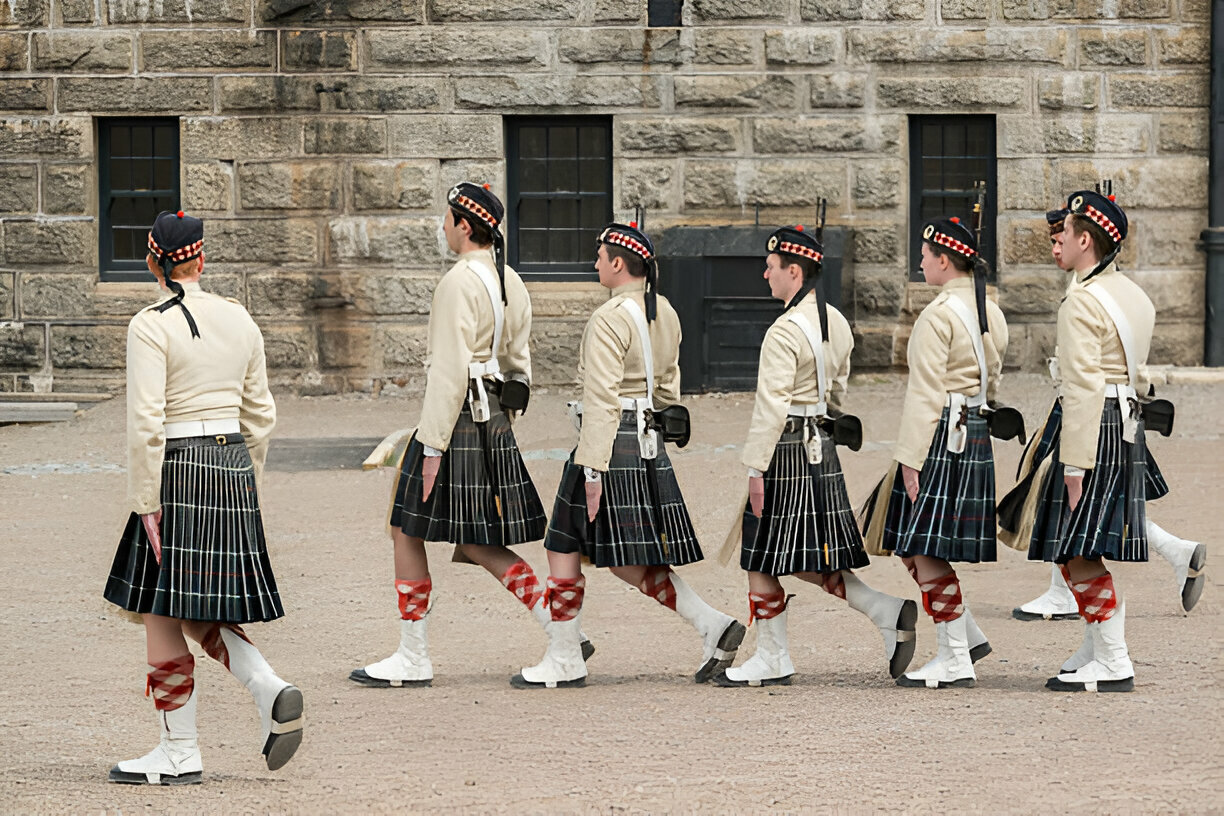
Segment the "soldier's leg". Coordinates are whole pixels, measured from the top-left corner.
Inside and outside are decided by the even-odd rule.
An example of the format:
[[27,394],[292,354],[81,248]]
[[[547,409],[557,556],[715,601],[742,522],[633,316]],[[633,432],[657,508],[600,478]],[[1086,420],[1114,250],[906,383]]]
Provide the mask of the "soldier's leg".
[[1149,545],[1173,567],[1183,609],[1188,612],[1196,605],[1201,595],[1204,583],[1203,571],[1207,554],[1205,545],[1199,542],[1182,539],[1166,531],[1147,518],[1145,524],[1145,532]]
[[1073,663],[1090,653],[1092,659],[1072,671],[1066,670],[1047,681],[1047,688],[1057,691],[1132,691],[1134,674],[1124,637],[1125,605],[1119,602],[1112,578],[1102,559],[1092,560],[1076,557],[1067,562],[1065,574],[1085,622],[1085,645],[1067,664]]
[[432,664],[428,655],[427,618],[432,587],[423,539],[410,536],[395,528],[392,532],[395,572],[395,590],[400,617],[401,635],[400,645],[396,652],[384,660],[352,671],[349,678],[361,684],[378,687],[429,686],[433,677]]
[[524,667],[519,674],[511,678],[511,685],[520,688],[536,688],[579,687],[584,685],[587,674],[585,659],[590,655],[584,648],[585,637],[581,634],[580,618],[585,592],[585,579],[581,572],[581,559],[578,553],[560,553],[548,551],[550,574],[543,596],[543,608],[549,619],[543,624],[549,639],[549,646],[541,662],[533,667]]
[[748,572],[749,590],[750,626],[755,625],[757,632],[756,650],[752,657],[739,667],[728,668],[713,678],[716,684],[727,687],[750,686],[789,685],[795,670],[789,654],[786,627],[786,614],[787,598],[777,577],[757,572]]
[[842,570],[831,573],[796,573],[796,577],[822,587],[827,593],[845,600],[851,608],[867,616],[877,628],[883,637],[890,675],[895,679],[903,673],[912,659],[916,643],[915,634],[917,606],[913,601],[895,597],[873,589],[850,570]]
[[922,592],[924,608],[935,622],[938,648],[936,656],[919,670],[905,674],[896,681],[902,686],[935,688],[973,686],[976,682],[970,651],[967,622],[959,581],[955,572],[947,561],[926,556],[915,556],[905,560]]
[[[963,615],[965,619],[966,632],[971,660],[974,664],[992,652],[992,648],[987,638],[978,625],[970,609],[966,605]],[[921,582],[918,577],[917,568],[914,559],[902,557],[902,561],[911,577],[921,589]]]

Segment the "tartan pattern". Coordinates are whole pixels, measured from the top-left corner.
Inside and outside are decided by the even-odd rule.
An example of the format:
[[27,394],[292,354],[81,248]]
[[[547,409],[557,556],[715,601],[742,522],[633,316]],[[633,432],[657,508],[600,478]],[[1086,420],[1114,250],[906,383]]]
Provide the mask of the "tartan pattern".
[[1116,594],[1111,573],[1107,572],[1087,582],[1073,583],[1068,582],[1080,608],[1080,613],[1087,623],[1098,623],[1108,620],[1113,616],[1117,606]]
[[886,509],[882,546],[902,557],[923,555],[952,562],[988,562],[996,560],[995,476],[992,446],[986,419],[971,410],[968,419],[965,451],[959,454],[948,451],[946,443],[950,409],[944,407],[920,476],[917,500],[911,503],[905,490],[902,473],[898,466]]
[[443,454],[433,490],[428,501],[422,499],[424,447],[414,435],[403,458],[389,523],[408,535],[428,541],[478,545],[510,546],[541,539],[547,526],[543,506],[520,453],[509,419],[501,410],[494,394],[489,395],[491,418],[485,423],[474,423],[468,410],[459,413],[448,448]]
[[157,561],[139,516],[132,512],[116,552],[103,597],[131,613],[150,613],[174,618],[239,624],[281,618],[283,610],[267,552],[252,462],[240,435],[225,437],[227,444],[217,444],[215,437],[173,440],[167,444],[162,469],[161,562]]
[[773,618],[785,611],[787,604],[787,597],[783,591],[768,594],[749,592],[749,623],[757,619],[764,620]]
[[427,612],[432,586],[431,578],[416,581],[401,579],[395,579],[395,586],[400,615],[402,620],[420,620],[424,618]]
[[837,451],[831,438],[821,430],[822,461],[814,466],[808,462],[802,429],[783,432],[775,448],[769,468],[764,473],[764,502],[761,518],[753,515],[750,503],[745,506],[741,529],[741,566],[744,570],[779,576],[800,572],[829,573],[866,566],[869,562],[850,502]]
[[151,669],[147,677],[146,695],[151,691],[156,710],[161,711],[174,711],[186,704],[190,698],[194,687],[193,671],[195,662],[192,654],[188,653],[182,656],[157,664],[149,664]]
[[575,578],[557,578],[550,576],[547,580],[546,596],[550,612],[551,620],[556,621],[568,621],[577,616],[582,607],[585,593],[585,576],[580,575]]
[[660,604],[674,611],[676,610],[676,591],[671,579],[671,571],[669,567],[663,566],[654,566],[646,569],[638,589],[644,594],[655,599]]
[[661,439],[656,460],[641,459],[634,411],[623,411],[607,471],[602,476],[603,496],[594,522],[588,521],[583,468],[575,464],[573,451],[564,467],[544,545],[547,550],[565,553],[579,552],[597,567],[666,565],[678,566],[702,560],[703,555],[666,449]]
[[1058,460],[1061,429],[1061,406],[1056,404],[1047,422],[1050,444],[1045,453],[1052,461],[1043,483],[1031,487],[1039,491],[1028,558],[1063,563],[1075,557],[1143,562],[1148,560],[1145,501],[1168,494],[1168,485],[1146,449],[1143,421],[1139,420],[1135,444],[1127,443],[1122,439],[1122,415],[1117,398],[1107,398],[1104,403],[1094,466],[1084,477],[1081,499],[1073,511],[1067,509],[1063,465]]
[[936,623],[948,622],[958,618],[964,613],[963,599],[957,575],[954,571],[932,581],[918,584],[922,594],[924,609]]
[[509,591],[529,609],[532,609],[544,594],[544,587],[530,566],[526,561],[520,559],[509,567],[500,579],[503,585]]

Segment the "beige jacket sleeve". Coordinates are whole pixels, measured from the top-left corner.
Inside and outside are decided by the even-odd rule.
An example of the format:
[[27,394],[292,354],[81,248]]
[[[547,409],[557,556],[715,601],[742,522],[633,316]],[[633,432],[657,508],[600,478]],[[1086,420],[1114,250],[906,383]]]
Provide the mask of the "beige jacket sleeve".
[[582,340],[580,371],[583,383],[583,414],[578,446],[575,453],[575,464],[602,472],[607,470],[621,415],[620,388],[625,373],[625,357],[631,341],[630,326],[616,314],[621,309],[601,307],[589,321]]
[[986,354],[988,375],[987,386],[987,398],[990,402],[998,399],[998,392],[1002,377],[1003,363],[1009,341],[1009,330],[1002,311],[992,301],[987,301],[987,323],[989,331],[983,338],[984,349]]
[[827,311],[831,337],[830,350],[838,358],[832,361],[836,368],[830,367],[827,404],[832,411],[839,413],[843,411],[843,401],[848,389],[848,380],[851,370],[851,358],[854,345],[853,334],[844,316],[837,310],[831,308]]
[[160,508],[161,474],[165,445],[164,425],[166,404],[166,342],[159,323],[151,318],[151,312],[142,311],[131,320],[128,331],[126,356],[127,372],[127,396],[128,498],[131,509],[138,514],[154,513]]
[[749,433],[742,459],[743,465],[763,472],[768,470],[776,446],[782,432],[793,395],[801,342],[806,343],[797,329],[793,330],[779,321],[770,327],[762,344],[759,362],[758,383]]
[[948,319],[949,314],[938,307],[942,295],[925,308],[915,323],[908,347],[907,358],[909,373],[895,458],[900,463],[918,470],[922,469],[947,398],[947,392],[944,384],[951,336],[951,325]]
[[508,379],[523,379],[530,385],[532,375],[529,343],[533,317],[530,296],[520,277],[511,269],[507,267],[505,278],[507,301],[504,319],[502,349],[499,350],[498,360],[503,376]]
[[416,437],[425,445],[444,451],[448,448],[451,436],[467,392],[468,372],[477,338],[478,318],[474,296],[487,299],[486,290],[466,291],[463,277],[448,273],[439,282],[433,295],[428,332],[428,352],[429,358],[425,394]]
[[1094,298],[1080,285],[1071,289],[1059,310],[1057,328],[1057,342],[1059,369],[1061,377],[1062,429],[1060,439],[1060,462],[1090,471],[1095,465],[1100,425],[1105,396],[1106,376],[1101,364],[1102,354],[1102,328],[1109,319]]
[[[661,352],[665,353],[669,349],[673,352],[661,371],[656,372],[656,385],[654,395],[654,403],[657,408],[663,408],[680,402],[681,394],[681,374],[679,364],[679,351],[682,335],[678,316],[665,298],[659,297],[658,302],[658,318],[651,323],[652,339],[652,351],[657,362]],[[657,331],[665,335],[656,342],[654,335]]]
[[239,417],[240,426],[252,460],[257,484],[262,484],[262,475],[268,449],[269,439],[276,421],[276,406],[268,385],[263,336],[252,320],[252,329],[255,335],[255,341],[242,385],[242,401]]

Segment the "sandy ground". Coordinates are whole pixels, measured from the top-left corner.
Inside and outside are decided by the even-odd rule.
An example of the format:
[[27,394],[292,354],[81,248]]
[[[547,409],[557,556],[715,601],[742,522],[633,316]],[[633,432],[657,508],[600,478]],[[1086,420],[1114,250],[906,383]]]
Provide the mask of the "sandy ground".
[[[1051,694],[1042,685],[1080,641],[1079,622],[1018,623],[1009,611],[1044,590],[1049,569],[1002,547],[999,563],[962,568],[964,594],[993,645],[974,689],[936,691],[897,689],[886,675],[880,639],[866,620],[813,587],[792,582],[790,642],[798,678],[790,688],[730,690],[692,684],[701,644],[683,621],[604,573],[590,574],[584,628],[597,645],[587,689],[514,691],[506,678],[541,655],[545,637],[522,607],[478,567],[451,564],[446,545],[434,548],[435,605],[429,630],[436,677],[433,689],[365,689],[346,680],[349,670],[387,655],[398,641],[389,547],[382,528],[391,476],[386,472],[270,466],[262,494],[271,552],[288,616],[250,631],[280,673],[304,689],[308,722],[304,745],[290,765],[275,774],[263,767],[255,708],[243,689],[218,666],[201,656],[197,676],[205,785],[174,789],[108,786],[105,774],[117,760],[142,755],[157,741],[151,703],[142,698],[145,668],[142,633],[101,599],[101,590],[124,519],[123,400],[113,400],[64,425],[0,428],[0,812],[559,812],[582,813],[803,811],[976,812],[1223,812],[1221,598],[1211,577],[1197,610],[1184,617],[1167,564],[1119,565],[1115,575],[1128,603],[1128,639],[1138,675],[1134,694],[1098,695]],[[744,617],[746,578],[715,560],[744,481],[738,453],[752,407],[749,394],[690,399],[698,423],[693,443],[673,457],[709,558],[682,573],[712,604]],[[1209,568],[1224,569],[1219,520],[1224,385],[1163,388],[1179,407],[1177,434],[1150,442],[1174,489],[1150,514],[1168,529],[1210,543]],[[321,438],[378,436],[414,422],[418,401],[354,398],[282,399],[277,438],[286,454]],[[847,407],[862,416],[870,444],[843,459],[852,498],[863,498],[888,461],[903,392],[899,377],[856,381]],[[539,393],[517,432],[547,507],[574,434],[564,415],[565,393]],[[1050,387],[1039,377],[1015,376],[1006,379],[1004,398],[1024,409],[1031,426],[1049,405]],[[915,599],[919,595],[900,564],[878,558],[862,575],[878,588]],[[999,445],[1000,486],[1010,487],[1020,446]],[[916,666],[934,652],[933,625],[921,618]],[[546,561],[539,543],[521,552],[543,574]],[[752,651],[751,629],[740,660]]]

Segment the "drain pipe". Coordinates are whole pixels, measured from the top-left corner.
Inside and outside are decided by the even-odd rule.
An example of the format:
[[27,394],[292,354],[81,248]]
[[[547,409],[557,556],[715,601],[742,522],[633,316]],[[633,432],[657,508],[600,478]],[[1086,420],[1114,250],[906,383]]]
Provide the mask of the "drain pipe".
[[1224,0],[1212,0],[1210,49],[1209,191],[1209,226],[1200,237],[1207,256],[1206,271],[1206,314],[1204,360],[1206,366],[1224,367]]

